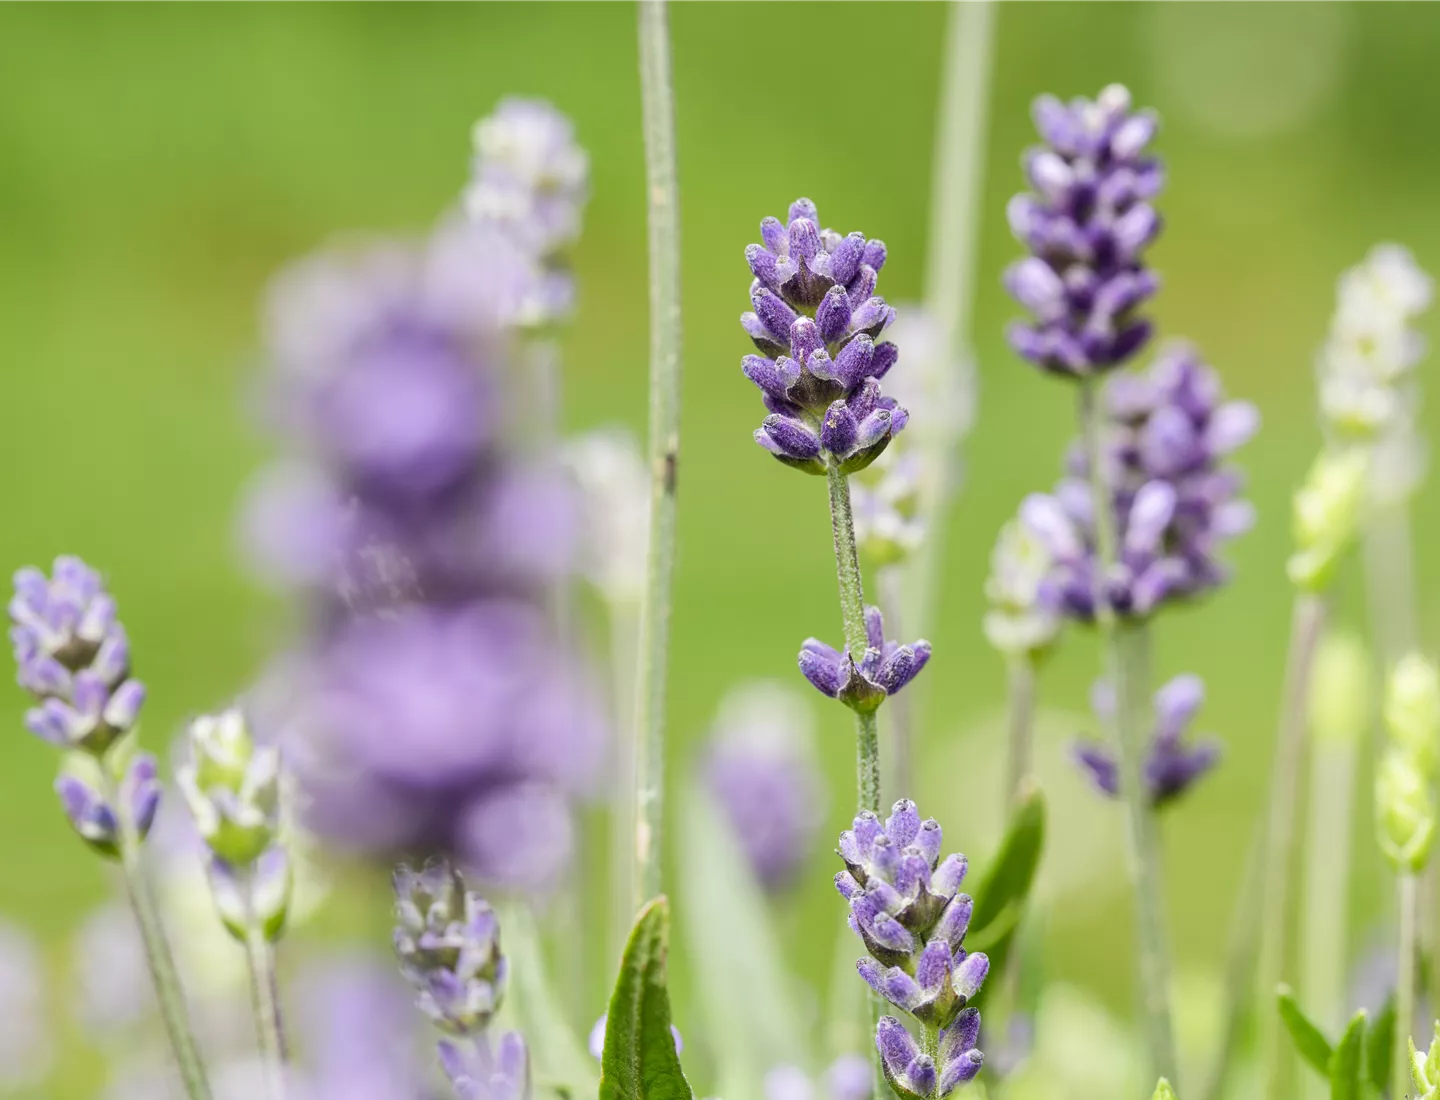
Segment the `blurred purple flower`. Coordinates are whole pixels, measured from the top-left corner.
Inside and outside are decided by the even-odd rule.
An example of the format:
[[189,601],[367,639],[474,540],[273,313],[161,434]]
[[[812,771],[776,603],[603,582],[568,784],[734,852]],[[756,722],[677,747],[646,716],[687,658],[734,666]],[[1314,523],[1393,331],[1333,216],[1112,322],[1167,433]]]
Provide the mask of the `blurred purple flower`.
[[873,1093],[874,1076],[870,1061],[859,1055],[849,1054],[838,1057],[818,1080],[799,1067],[792,1065],[776,1066],[766,1073],[763,1084],[763,1100],[870,1100]]
[[41,1083],[49,1071],[53,1049],[47,1024],[48,1012],[47,999],[49,986],[39,948],[29,934],[16,925],[0,919],[0,1093],[7,1094],[13,1089],[18,1093]]
[[731,692],[722,703],[702,765],[706,785],[726,818],[758,881],[767,890],[778,891],[792,884],[808,857],[823,816],[824,795],[823,782],[809,748],[813,719],[807,702],[779,684],[758,683]]
[[[1204,685],[1198,676],[1186,674],[1176,677],[1159,689],[1154,696],[1155,725],[1150,747],[1143,767],[1149,802],[1158,808],[1179,798],[1218,762],[1221,750],[1218,740],[1208,739],[1195,743],[1186,743],[1185,734],[1204,700]],[[1119,766],[1113,749],[1099,742],[1082,740],[1074,748],[1074,759],[1098,790],[1111,797],[1118,797],[1120,787]],[[1092,705],[1098,717],[1106,724],[1113,722],[1116,704],[1112,688],[1102,681],[1092,691]]]
[[1149,339],[1151,323],[1135,313],[1158,290],[1158,277],[1143,264],[1142,253],[1160,232],[1160,218],[1150,203],[1165,181],[1160,163],[1145,152],[1159,125],[1154,112],[1132,111],[1129,91],[1111,84],[1094,101],[1079,97],[1066,104],[1049,95],[1035,100],[1032,114],[1044,145],[1029,151],[1023,161],[1031,191],[1012,198],[1008,211],[1012,232],[1033,254],[1008,268],[1004,282],[1011,295],[1034,315],[1033,322],[1012,324],[1008,338],[1018,353],[1045,370],[1065,376],[1084,377],[1112,369],[1135,355]]

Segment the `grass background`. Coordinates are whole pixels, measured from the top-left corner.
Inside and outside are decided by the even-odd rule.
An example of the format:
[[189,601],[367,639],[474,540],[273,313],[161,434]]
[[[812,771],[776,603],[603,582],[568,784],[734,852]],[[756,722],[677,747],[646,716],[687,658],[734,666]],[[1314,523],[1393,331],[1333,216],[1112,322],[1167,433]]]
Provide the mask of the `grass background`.
[[[244,399],[258,359],[257,300],[276,267],[341,231],[420,228],[453,200],[466,172],[469,125],[507,92],[546,96],[571,115],[593,159],[593,195],[576,261],[582,301],[567,342],[565,424],[574,429],[615,422],[644,427],[647,328],[644,213],[633,12],[623,4],[7,6],[0,10],[0,502],[0,561],[12,567],[78,551],[108,571],[152,693],[146,720],[153,741],[243,686],[286,632],[288,609],[247,583],[234,548],[234,505],[267,448],[245,419]],[[1003,670],[980,636],[983,579],[994,534],[1025,492],[1051,484],[1073,422],[1069,390],[1018,363],[1001,338],[1012,309],[997,280],[1016,250],[1002,215],[1031,135],[1027,106],[1036,93],[1089,94],[1118,79],[1163,113],[1167,231],[1153,255],[1167,282],[1156,311],[1162,332],[1197,340],[1234,392],[1260,404],[1266,427],[1244,455],[1261,524],[1235,548],[1236,584],[1202,607],[1167,616],[1158,627],[1157,672],[1198,671],[1210,686],[1202,725],[1225,737],[1228,763],[1166,822],[1170,918],[1182,968],[1216,971],[1252,820],[1264,793],[1288,620],[1288,496],[1316,448],[1310,363],[1327,325],[1336,275],[1380,239],[1407,242],[1425,267],[1440,268],[1439,146],[1425,136],[1440,107],[1431,65],[1440,43],[1440,9],[1425,4],[1014,4],[999,11],[975,319],[982,397],[937,607],[921,798],[963,850],[983,853],[993,839]],[[748,439],[763,410],[738,370],[748,275],[741,256],[761,217],[808,193],[828,224],[884,237],[890,250],[882,288],[892,303],[920,297],[944,9],[940,4],[714,4],[677,4],[673,21],[684,239],[685,364],[682,491],[670,710],[677,776],[727,686],[748,677],[790,677],[798,639],[839,632],[823,491],[765,458]],[[1131,937],[1117,815],[1093,802],[1059,759],[1097,665],[1093,647],[1077,636],[1046,672],[1042,773],[1063,819],[1046,867],[1048,972],[1128,1009]],[[52,754],[20,730],[21,692],[0,694],[0,912],[34,930],[58,958],[72,929],[107,886],[52,805]],[[823,848],[811,883],[786,902],[786,931],[797,971],[818,983],[828,974],[837,914]],[[843,713],[817,707],[836,830],[848,805],[853,753]],[[1435,627],[1436,486],[1415,507],[1423,623]],[[93,1071],[77,1057],[42,1095],[58,1100],[92,1095]],[[1360,876],[1356,927],[1381,908],[1372,873]],[[687,981],[682,958],[677,980],[684,1027]],[[1343,600],[1359,622],[1355,576]],[[599,962],[587,978],[600,1004]]]

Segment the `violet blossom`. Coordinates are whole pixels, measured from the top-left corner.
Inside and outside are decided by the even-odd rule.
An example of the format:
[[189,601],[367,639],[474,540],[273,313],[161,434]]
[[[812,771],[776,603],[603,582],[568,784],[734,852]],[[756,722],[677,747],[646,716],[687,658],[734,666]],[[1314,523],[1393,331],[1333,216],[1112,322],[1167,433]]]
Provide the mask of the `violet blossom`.
[[805,640],[798,658],[800,670],[816,689],[860,712],[874,711],[888,695],[899,691],[921,671],[930,658],[932,646],[923,639],[907,645],[885,640],[882,614],[877,607],[865,607],[867,648],[857,661],[847,647],[841,652],[815,638]]

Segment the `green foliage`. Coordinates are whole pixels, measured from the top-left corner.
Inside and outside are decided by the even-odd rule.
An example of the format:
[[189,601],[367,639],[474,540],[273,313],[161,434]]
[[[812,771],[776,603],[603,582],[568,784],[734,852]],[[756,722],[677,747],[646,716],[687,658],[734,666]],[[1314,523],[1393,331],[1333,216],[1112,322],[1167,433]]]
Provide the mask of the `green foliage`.
[[1366,1077],[1377,1094],[1383,1094],[1388,1086],[1394,1046],[1396,1021],[1396,999],[1393,990],[1376,1018],[1367,1028],[1365,1040],[1365,1057]]
[[1015,811],[998,852],[974,891],[975,905],[966,942],[967,949],[992,953],[992,962],[998,962],[1002,952],[996,949],[1006,943],[1020,921],[1032,886],[1044,846],[1047,804],[1039,787],[1031,787]]
[[1289,1033],[1299,1054],[1315,1071],[1323,1076],[1328,1076],[1334,1052],[1330,1043],[1319,1028],[1304,1013],[1296,1001],[1290,987],[1282,983],[1277,990],[1277,1010]]
[[599,1100],[693,1100],[693,1095],[681,1067],[671,1029],[671,1012],[666,980],[669,939],[669,904],[662,895],[648,903],[638,916],[621,961],[620,970],[609,1005],[599,1091]]
[[[780,1063],[807,1065],[810,1036],[805,1015],[796,1003],[788,964],[767,902],[733,834],[706,791],[693,784],[678,801],[680,861],[678,871],[683,930],[703,1012],[704,1030],[720,1073],[716,1091],[719,1096],[759,1095],[765,1071]],[[849,955],[847,981],[860,987],[853,972],[854,951]]]
[[1339,1042],[1334,1049],[1329,1065],[1329,1075],[1331,1100],[1364,1100],[1363,1068],[1366,1024],[1366,1013],[1362,1009],[1353,1016]]

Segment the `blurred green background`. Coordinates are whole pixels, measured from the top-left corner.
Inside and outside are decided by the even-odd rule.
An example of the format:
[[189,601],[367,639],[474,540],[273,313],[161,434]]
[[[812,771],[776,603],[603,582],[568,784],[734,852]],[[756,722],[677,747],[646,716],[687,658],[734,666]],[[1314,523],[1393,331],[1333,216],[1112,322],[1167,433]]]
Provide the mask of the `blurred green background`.
[[[235,550],[234,511],[242,486],[268,453],[244,407],[258,361],[257,302],[276,267],[341,231],[424,228],[455,198],[467,172],[469,125],[507,92],[548,97],[572,116],[593,163],[593,194],[576,263],[582,299],[566,341],[566,427],[644,423],[647,335],[642,157],[632,8],[620,4],[322,5],[6,6],[0,10],[0,344],[4,357],[0,559],[8,568],[78,551],[109,573],[151,692],[147,724],[153,742],[243,687],[286,633],[291,611],[247,582]],[[1218,971],[1249,832],[1266,784],[1291,594],[1283,576],[1290,492],[1316,448],[1311,359],[1326,330],[1336,276],[1381,239],[1408,243],[1423,266],[1440,270],[1439,145],[1425,136],[1440,113],[1440,9],[1428,4],[1012,4],[1000,8],[984,180],[975,334],[982,388],[964,488],[948,527],[919,797],[960,849],[982,856],[995,840],[1004,672],[978,630],[993,536],[1026,491],[1049,486],[1072,427],[1071,390],[1017,362],[1001,338],[1012,309],[997,280],[1017,251],[1004,222],[1036,93],[1089,94],[1116,80],[1163,114],[1167,231],[1153,255],[1166,280],[1156,311],[1162,332],[1196,340],[1236,394],[1259,403],[1266,426],[1243,454],[1261,522],[1235,549],[1236,584],[1198,609],[1167,615],[1158,626],[1157,674],[1198,671],[1210,687],[1201,725],[1226,739],[1227,764],[1166,821],[1171,923],[1182,970]],[[748,275],[741,255],[763,217],[809,194],[827,223],[885,238],[890,251],[881,289],[893,303],[920,298],[926,253],[931,151],[946,10],[941,4],[711,4],[677,4],[673,25],[684,236],[685,374],[680,537],[670,704],[674,774],[683,773],[723,691],[746,677],[790,678],[799,639],[840,634],[823,490],[764,457],[749,439],[763,409],[738,370]],[[1046,977],[1092,989],[1118,1012],[1129,1011],[1130,921],[1117,814],[1094,801],[1061,759],[1064,741],[1080,728],[1097,654],[1075,635],[1044,675],[1041,768],[1060,825],[1046,864]],[[53,806],[51,752],[21,731],[19,689],[0,693],[0,912],[34,930],[60,959],[71,931],[107,885]],[[818,984],[828,975],[839,909],[823,844],[810,883],[787,903],[785,927],[796,968]],[[838,708],[817,709],[832,796],[827,835],[846,820],[853,778],[850,728]],[[1423,624],[1435,624],[1435,485],[1415,506]],[[91,1068],[71,1059],[45,1097],[91,1096]],[[1362,873],[1356,926],[1381,908]],[[1357,573],[1346,582],[1347,615],[1362,622]],[[677,980],[684,1029],[687,979],[682,952]],[[588,979],[600,1005],[600,962]]]

